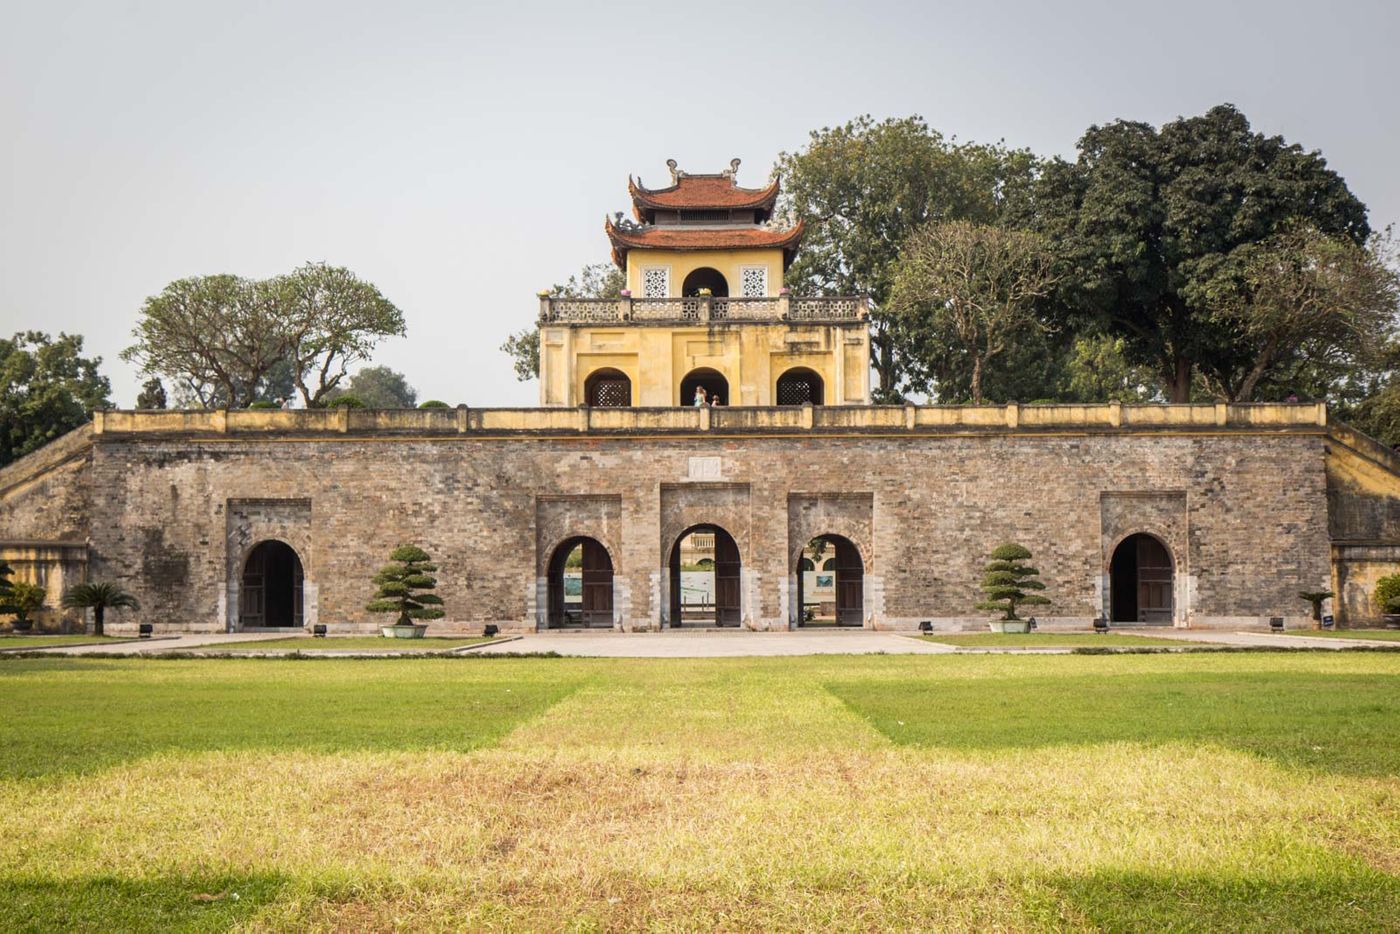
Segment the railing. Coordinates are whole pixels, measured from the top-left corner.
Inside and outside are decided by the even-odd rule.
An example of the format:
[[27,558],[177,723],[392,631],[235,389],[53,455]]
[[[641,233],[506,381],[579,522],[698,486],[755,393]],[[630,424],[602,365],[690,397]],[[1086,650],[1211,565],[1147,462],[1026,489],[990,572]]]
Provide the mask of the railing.
[[849,321],[866,319],[869,312],[868,299],[862,296],[816,297],[795,297],[782,295],[770,297],[692,297],[593,299],[560,298],[540,296],[540,323],[569,323],[603,324],[639,321],[684,323],[726,321]]

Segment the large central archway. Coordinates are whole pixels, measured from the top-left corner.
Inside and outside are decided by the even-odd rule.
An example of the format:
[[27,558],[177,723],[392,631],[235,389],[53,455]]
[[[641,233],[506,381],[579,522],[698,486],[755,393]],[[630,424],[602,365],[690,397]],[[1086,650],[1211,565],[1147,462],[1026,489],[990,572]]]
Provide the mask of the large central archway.
[[239,604],[239,620],[241,629],[280,628],[294,628],[303,626],[303,568],[299,557],[292,547],[279,540],[268,540],[259,543],[250,551],[243,568]]
[[727,281],[723,274],[711,267],[700,267],[690,272],[685,278],[682,285],[682,295],[686,297],[693,297],[698,295],[701,289],[708,289],[713,297],[728,297],[729,293]]
[[705,401],[713,404],[732,405],[727,379],[719,371],[709,368],[698,368],[689,372],[681,382],[679,392],[679,404],[687,407],[696,403],[696,388],[703,389]]
[[864,625],[863,589],[864,567],[859,551],[849,539],[835,535],[823,535],[813,539],[805,546],[799,556],[797,571],[797,621],[800,626],[826,625],[860,627]]
[[547,616],[549,628],[612,628],[614,624],[613,613],[613,565],[606,548],[594,539],[580,536],[566,540],[555,548],[549,561],[547,581]]
[[1174,618],[1174,563],[1169,550],[1158,538],[1145,532],[1127,536],[1114,550],[1110,563],[1110,618],[1116,624],[1172,625]]
[[741,594],[741,560],[737,543],[727,531],[715,525],[698,525],[681,532],[671,549],[670,560],[671,627],[739,627],[742,619]]

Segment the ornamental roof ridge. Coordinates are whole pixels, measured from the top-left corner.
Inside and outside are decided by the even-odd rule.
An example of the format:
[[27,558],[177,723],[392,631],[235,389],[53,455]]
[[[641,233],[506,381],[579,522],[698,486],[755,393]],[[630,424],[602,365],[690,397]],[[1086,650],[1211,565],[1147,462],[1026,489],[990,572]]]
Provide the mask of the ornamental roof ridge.
[[764,188],[744,188],[737,184],[736,176],[741,160],[735,157],[727,170],[712,174],[690,173],[680,169],[673,158],[666,162],[671,174],[671,184],[663,188],[647,188],[640,177],[628,176],[628,189],[637,210],[645,209],[771,209],[780,191],[780,180],[777,176]]

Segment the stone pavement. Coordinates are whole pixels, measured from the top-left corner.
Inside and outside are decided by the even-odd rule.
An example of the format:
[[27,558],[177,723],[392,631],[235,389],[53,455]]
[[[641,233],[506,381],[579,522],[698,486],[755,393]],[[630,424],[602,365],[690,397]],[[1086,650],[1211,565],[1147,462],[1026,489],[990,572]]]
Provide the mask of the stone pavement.
[[540,652],[555,652],[561,655],[601,657],[677,658],[810,655],[819,654],[948,654],[956,651],[953,646],[929,642],[898,633],[855,630],[802,630],[791,632],[680,631],[629,633],[607,631],[587,632],[546,632],[527,634],[520,639],[475,650],[472,654],[510,654]]
[[1328,637],[1310,637],[1303,631],[1286,632],[1282,634],[1260,631],[1165,630],[1154,629],[1142,633],[1153,637],[1177,639],[1182,641],[1242,647],[1309,648],[1338,650],[1361,647],[1385,647],[1400,648],[1400,642],[1393,641]]
[[98,644],[34,649],[49,655],[88,655],[92,654],[133,655],[149,654],[210,646],[284,638],[292,632],[285,635],[273,633],[194,633],[178,635],[174,638],[160,636],[153,638],[113,644]]

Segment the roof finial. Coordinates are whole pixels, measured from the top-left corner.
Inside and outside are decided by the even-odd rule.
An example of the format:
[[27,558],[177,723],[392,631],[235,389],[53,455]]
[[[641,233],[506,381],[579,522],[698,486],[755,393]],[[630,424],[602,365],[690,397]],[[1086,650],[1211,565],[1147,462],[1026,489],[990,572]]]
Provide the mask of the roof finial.
[[742,161],[739,158],[735,158],[730,161],[730,168],[721,174],[733,180]]
[[678,167],[677,159],[668,159],[666,163],[672,178],[672,184],[676,184],[684,174]]

